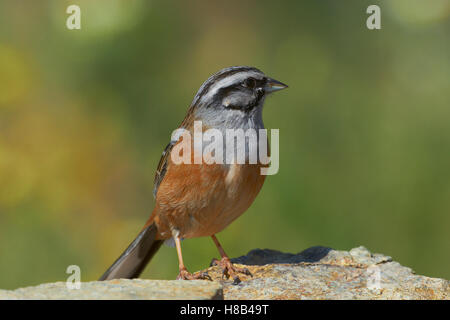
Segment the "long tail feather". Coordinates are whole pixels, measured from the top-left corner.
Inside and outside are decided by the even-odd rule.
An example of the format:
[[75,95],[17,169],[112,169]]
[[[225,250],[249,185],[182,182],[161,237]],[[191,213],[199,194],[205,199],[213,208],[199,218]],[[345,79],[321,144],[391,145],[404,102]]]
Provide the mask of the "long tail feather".
[[143,229],[132,243],[128,247],[124,252],[99,279],[99,281],[123,278],[128,279],[137,278],[154,255],[158,251],[164,240],[156,240],[157,229],[155,224],[151,224]]

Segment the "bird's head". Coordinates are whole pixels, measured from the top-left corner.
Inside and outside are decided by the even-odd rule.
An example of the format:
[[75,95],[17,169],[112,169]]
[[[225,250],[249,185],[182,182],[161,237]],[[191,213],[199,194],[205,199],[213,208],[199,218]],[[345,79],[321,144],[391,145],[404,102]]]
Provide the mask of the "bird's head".
[[281,82],[266,76],[263,72],[256,68],[244,66],[237,66],[223,69],[210,77],[205,81],[198,91],[191,105],[201,112],[213,109],[220,112],[235,111],[239,111],[243,113],[249,113],[260,107],[261,109],[266,96],[271,93],[288,87]]

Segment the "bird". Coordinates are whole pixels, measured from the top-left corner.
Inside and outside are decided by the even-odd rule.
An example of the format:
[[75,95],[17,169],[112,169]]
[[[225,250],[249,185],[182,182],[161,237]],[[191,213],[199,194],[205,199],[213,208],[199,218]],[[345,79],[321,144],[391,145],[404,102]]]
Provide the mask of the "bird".
[[[245,149],[245,163],[230,162],[202,163],[179,163],[174,161],[174,151],[184,139],[180,136],[173,135],[163,152],[155,174],[153,194],[155,198],[155,206],[149,218],[135,239],[99,279],[100,281],[123,278],[128,279],[137,278],[164,242],[175,244],[179,265],[179,273],[176,279],[182,280],[201,279],[211,279],[206,273],[191,274],[184,265],[181,247],[181,240],[199,237],[211,237],[219,252],[221,259],[213,259],[212,265],[221,266],[224,277],[231,278],[235,284],[240,282],[239,273],[251,275],[248,269],[234,266],[215,235],[220,232],[247,210],[254,201],[265,181],[265,175],[261,174],[261,169],[265,166],[259,158],[255,163],[248,163],[249,151]],[[195,123],[201,123],[201,133],[211,129],[226,135],[227,130],[257,130],[264,129],[262,114],[264,102],[267,96],[274,92],[287,88],[286,84],[267,76],[257,68],[249,66],[234,66],[225,68],[212,75],[202,84],[189,107],[186,115],[178,128],[195,135],[194,131]],[[222,151],[223,157],[235,152],[237,147],[224,144]],[[266,136],[257,135],[257,142],[269,144]]]

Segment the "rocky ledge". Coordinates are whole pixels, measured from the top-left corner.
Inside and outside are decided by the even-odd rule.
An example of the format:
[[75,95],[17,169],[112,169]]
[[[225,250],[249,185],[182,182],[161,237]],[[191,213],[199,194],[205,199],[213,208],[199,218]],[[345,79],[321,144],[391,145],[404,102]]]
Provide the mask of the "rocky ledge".
[[373,254],[363,247],[355,248],[349,251],[339,251],[324,247],[313,247],[296,254],[285,253],[267,249],[254,249],[246,255],[231,260],[239,266],[248,268],[253,276],[241,276],[242,283],[233,285],[231,280],[223,280],[221,270],[217,267],[211,267],[205,270],[214,281],[140,280],[142,279],[83,282],[80,289],[67,290],[65,282],[51,283],[9,291],[0,289],[0,299],[205,299],[450,299],[450,284],[447,280],[417,275],[409,268],[401,265],[390,257],[379,254]]

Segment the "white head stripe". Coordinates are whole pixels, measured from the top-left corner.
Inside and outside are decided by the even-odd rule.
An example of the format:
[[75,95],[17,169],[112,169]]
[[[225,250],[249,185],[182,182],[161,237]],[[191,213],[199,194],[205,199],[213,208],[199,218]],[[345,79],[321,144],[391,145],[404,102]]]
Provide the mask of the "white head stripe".
[[208,92],[201,98],[201,101],[207,101],[213,97],[217,92],[220,88],[228,87],[229,86],[240,82],[249,77],[251,77],[260,78],[262,74],[260,72],[252,71],[243,71],[227,77],[219,81],[209,88]]

